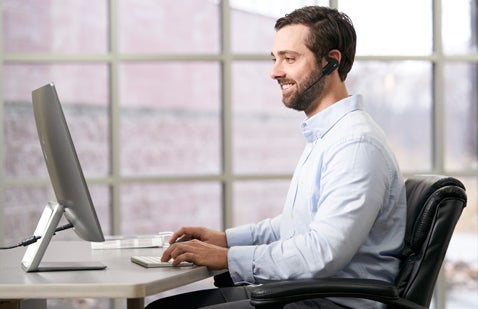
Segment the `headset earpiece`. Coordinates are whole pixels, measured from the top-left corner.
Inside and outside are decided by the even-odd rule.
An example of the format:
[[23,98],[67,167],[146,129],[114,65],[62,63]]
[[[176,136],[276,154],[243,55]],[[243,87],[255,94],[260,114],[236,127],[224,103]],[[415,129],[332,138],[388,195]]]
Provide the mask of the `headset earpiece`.
[[332,73],[339,65],[339,63],[336,59],[332,58],[328,58],[328,63],[323,67],[322,72],[323,75],[328,75]]

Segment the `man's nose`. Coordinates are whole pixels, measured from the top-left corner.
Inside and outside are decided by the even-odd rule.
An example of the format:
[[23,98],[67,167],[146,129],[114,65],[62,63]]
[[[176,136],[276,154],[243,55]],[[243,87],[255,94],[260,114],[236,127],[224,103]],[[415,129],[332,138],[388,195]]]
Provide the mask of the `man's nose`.
[[285,74],[282,69],[278,62],[274,62],[274,65],[273,65],[269,74],[272,79],[276,79],[283,78]]

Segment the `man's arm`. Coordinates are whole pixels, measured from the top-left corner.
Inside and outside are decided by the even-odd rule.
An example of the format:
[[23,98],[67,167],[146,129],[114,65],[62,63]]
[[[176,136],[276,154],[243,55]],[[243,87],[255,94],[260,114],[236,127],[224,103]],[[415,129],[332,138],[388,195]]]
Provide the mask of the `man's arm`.
[[[228,268],[228,242],[231,241],[231,246],[240,246],[246,244],[253,244],[254,242],[269,241],[273,241],[278,237],[277,234],[279,217],[272,219],[266,219],[255,225],[246,225],[229,230],[226,238],[226,233],[202,227],[182,227],[172,235],[169,241],[172,246],[165,250],[162,257],[162,261],[167,261],[174,259],[173,266],[183,261],[193,262],[197,265],[202,265],[207,266],[212,269],[223,269]],[[184,239],[192,239],[183,242]]]
[[222,247],[227,247],[227,241],[225,232],[218,231],[203,227],[199,227],[195,226],[196,227],[182,227],[174,233],[169,240],[170,244],[186,239],[195,239],[200,240],[206,243]]

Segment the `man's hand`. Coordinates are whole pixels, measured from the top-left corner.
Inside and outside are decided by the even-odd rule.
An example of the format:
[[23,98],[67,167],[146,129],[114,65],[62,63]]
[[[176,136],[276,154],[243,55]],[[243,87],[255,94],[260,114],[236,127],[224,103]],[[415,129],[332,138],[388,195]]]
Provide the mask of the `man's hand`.
[[203,265],[215,270],[224,269],[228,268],[228,262],[227,257],[228,249],[224,247],[211,244],[195,239],[182,242],[177,242],[173,244],[164,251],[161,260],[164,262],[168,261],[172,258],[174,260],[173,265],[176,265],[184,261],[191,262],[197,265]]
[[174,232],[170,239],[169,238],[169,243],[172,244],[178,241],[189,239],[197,239],[208,244],[212,244],[213,245],[222,247],[227,248],[227,241],[225,232],[217,231],[203,227],[181,227],[178,231]]

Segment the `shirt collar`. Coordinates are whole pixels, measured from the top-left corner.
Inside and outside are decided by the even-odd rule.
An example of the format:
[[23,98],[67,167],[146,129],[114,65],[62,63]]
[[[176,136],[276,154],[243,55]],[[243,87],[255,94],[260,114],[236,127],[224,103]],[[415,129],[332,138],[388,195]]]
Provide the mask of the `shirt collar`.
[[362,97],[359,95],[352,95],[333,104],[327,108],[311,117],[304,120],[301,124],[301,129],[304,136],[309,143],[321,138],[343,117],[350,112],[356,110],[360,110],[363,108]]

